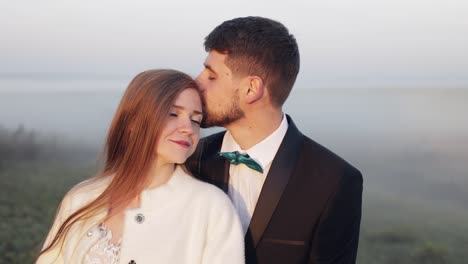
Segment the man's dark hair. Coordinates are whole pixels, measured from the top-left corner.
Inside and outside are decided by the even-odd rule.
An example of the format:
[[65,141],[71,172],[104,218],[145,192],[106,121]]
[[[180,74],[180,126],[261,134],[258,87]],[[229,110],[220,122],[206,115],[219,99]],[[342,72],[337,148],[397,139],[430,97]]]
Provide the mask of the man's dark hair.
[[260,76],[268,88],[272,103],[278,106],[282,106],[286,100],[293,86],[300,68],[300,60],[298,46],[294,37],[283,24],[270,19],[259,17],[244,17],[242,18],[237,18],[224,22],[213,30],[205,39],[204,47],[207,52],[214,50],[221,53],[228,54],[225,63],[235,75],[240,74],[241,76],[250,75]]

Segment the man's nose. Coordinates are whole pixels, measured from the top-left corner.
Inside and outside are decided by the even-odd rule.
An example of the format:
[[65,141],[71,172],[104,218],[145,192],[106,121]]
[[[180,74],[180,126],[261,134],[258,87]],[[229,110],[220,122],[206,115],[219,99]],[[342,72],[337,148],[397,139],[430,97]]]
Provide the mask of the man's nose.
[[196,84],[197,82],[198,89],[200,92],[204,92],[204,86],[202,82],[201,77],[202,73],[200,73],[195,79]]

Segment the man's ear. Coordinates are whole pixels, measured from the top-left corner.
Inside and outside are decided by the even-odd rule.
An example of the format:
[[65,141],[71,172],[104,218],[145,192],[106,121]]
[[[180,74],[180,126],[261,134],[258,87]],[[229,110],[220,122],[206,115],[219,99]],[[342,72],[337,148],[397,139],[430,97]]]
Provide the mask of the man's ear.
[[247,92],[246,97],[246,102],[249,104],[253,103],[259,100],[263,97],[264,93],[264,84],[262,78],[261,78],[257,76],[249,76],[249,80]]

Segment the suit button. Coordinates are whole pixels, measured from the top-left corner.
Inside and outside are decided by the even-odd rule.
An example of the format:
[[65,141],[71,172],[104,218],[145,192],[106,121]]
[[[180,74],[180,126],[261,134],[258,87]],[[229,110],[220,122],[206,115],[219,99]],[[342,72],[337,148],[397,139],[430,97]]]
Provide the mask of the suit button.
[[143,214],[137,214],[135,217],[135,221],[140,224],[144,222],[145,218]]

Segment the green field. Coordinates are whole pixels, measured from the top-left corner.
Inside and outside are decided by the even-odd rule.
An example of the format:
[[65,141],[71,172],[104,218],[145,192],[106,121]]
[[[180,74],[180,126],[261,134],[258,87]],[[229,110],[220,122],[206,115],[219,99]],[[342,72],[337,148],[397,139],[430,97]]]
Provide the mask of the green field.
[[90,175],[94,171],[88,166],[68,166],[54,162],[44,163],[29,162],[20,164],[12,164],[7,167],[0,170],[0,219],[2,219],[0,230],[0,263],[32,263],[53,220],[56,208],[66,191],[78,182]]
[[468,214],[456,208],[436,208],[424,201],[412,200],[394,196],[384,195],[376,193],[366,193],[364,198],[363,219],[361,225],[361,232],[358,256],[358,263],[381,264],[399,263],[403,264],[416,263],[426,264],[445,263],[455,264],[468,263]]
[[[372,264],[395,263],[468,263],[468,214],[454,208],[436,208],[422,201],[403,199],[402,197],[366,192],[364,196],[363,220],[361,226],[361,237],[359,251],[358,263]],[[0,169],[0,218],[2,219],[0,231],[0,263],[32,263],[35,255],[38,251],[52,221],[56,207],[64,193],[75,184],[93,174],[95,170],[92,165],[67,165],[62,162],[24,162],[22,163],[11,163]]]

